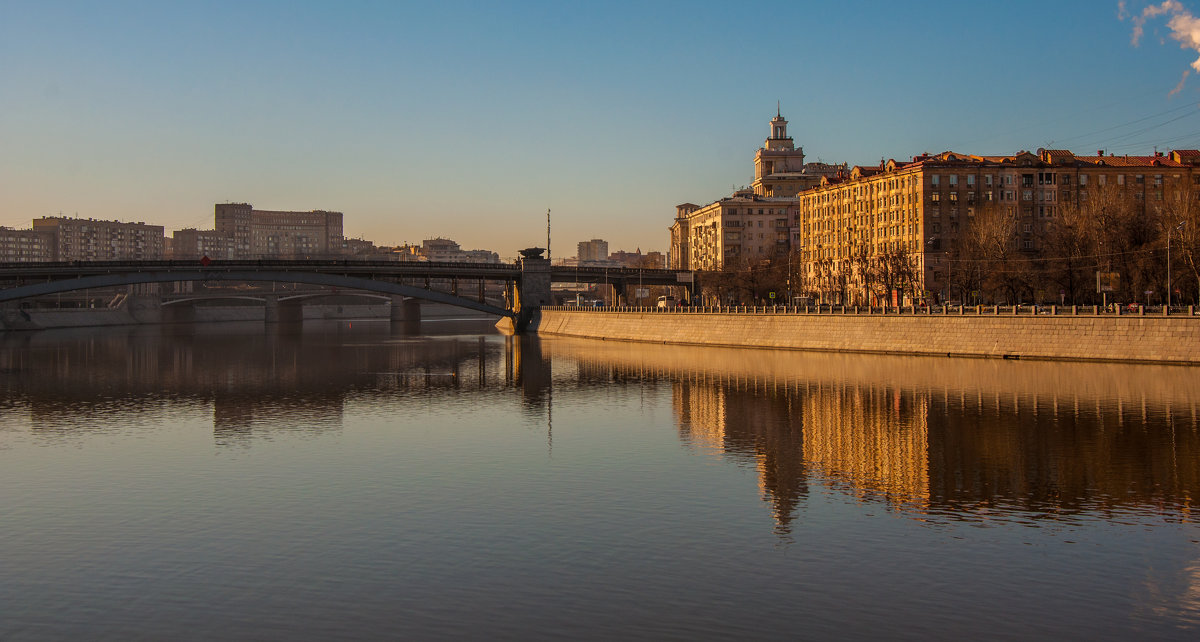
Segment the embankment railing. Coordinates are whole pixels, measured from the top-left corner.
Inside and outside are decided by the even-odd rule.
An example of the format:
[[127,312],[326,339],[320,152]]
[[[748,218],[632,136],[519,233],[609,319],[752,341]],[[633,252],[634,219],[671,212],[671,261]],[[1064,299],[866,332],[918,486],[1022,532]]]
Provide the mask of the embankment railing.
[[541,309],[580,312],[609,312],[672,314],[777,314],[800,315],[864,315],[985,316],[1099,316],[1114,317],[1123,316],[1196,317],[1196,306],[1149,306],[1139,305],[1079,306],[999,305],[953,306],[949,305],[869,306],[855,306],[822,304],[801,306],[681,306],[661,307],[639,306],[543,306]]

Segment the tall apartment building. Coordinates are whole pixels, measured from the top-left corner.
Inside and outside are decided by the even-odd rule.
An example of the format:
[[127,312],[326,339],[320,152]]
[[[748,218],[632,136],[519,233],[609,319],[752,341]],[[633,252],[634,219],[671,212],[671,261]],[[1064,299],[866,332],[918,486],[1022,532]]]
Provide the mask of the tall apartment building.
[[53,260],[67,261],[74,260],[162,260],[164,253],[164,226],[148,225],[140,222],[136,223],[60,217],[43,217],[32,221],[33,230],[50,234],[53,238]]
[[343,213],[317,210],[307,212],[255,210],[249,203],[215,204],[215,233],[231,239],[234,258],[276,257],[281,258],[313,258],[343,254]]
[[589,241],[582,241],[577,244],[577,258],[580,264],[587,262],[594,262],[607,261],[609,258],[609,246],[608,242],[600,239],[593,239]]
[[14,262],[19,263],[49,261],[54,260],[56,246],[54,235],[46,230],[25,229],[21,230],[0,226],[0,262]]

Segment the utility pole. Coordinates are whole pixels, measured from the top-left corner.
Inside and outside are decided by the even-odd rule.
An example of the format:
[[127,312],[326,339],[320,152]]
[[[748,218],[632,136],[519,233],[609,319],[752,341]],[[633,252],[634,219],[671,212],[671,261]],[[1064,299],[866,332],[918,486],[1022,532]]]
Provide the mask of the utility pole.
[[551,211],[549,207],[547,210],[547,246],[546,250],[547,254],[547,260],[549,263],[551,256],[550,242],[551,240]]

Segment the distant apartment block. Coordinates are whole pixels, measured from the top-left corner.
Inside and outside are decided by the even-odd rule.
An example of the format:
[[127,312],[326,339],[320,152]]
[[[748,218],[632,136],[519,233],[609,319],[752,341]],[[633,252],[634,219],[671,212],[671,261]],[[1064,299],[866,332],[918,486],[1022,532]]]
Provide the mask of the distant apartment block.
[[206,256],[211,259],[232,259],[237,258],[234,248],[234,243],[233,239],[213,230],[182,229],[174,232],[169,244],[170,248],[168,256],[173,259],[196,259]]
[[619,251],[614,252],[609,255],[610,262],[623,267],[634,268],[648,268],[661,269],[666,267],[666,257],[660,252],[652,251],[643,254],[639,248],[635,252]]
[[584,265],[590,263],[594,263],[608,260],[609,256],[609,246],[608,242],[600,239],[591,239],[593,240],[579,242],[577,246],[577,257],[580,265]]
[[428,261],[445,262],[493,263],[499,263],[499,255],[495,252],[487,250],[462,250],[459,244],[451,239],[440,238],[428,239],[423,241],[418,255]]
[[29,229],[19,230],[6,227],[0,227],[0,262],[15,262],[19,263],[49,261],[54,260],[55,242],[53,234],[43,230],[35,230]]
[[256,210],[249,204],[243,203],[215,204],[215,232],[231,239],[234,258],[313,258],[343,254],[343,213],[319,210],[305,212]]
[[164,226],[101,220],[60,217],[43,217],[32,221],[33,231],[42,232],[52,236],[53,260],[67,261],[76,260],[96,261],[101,260],[158,260],[164,257]]

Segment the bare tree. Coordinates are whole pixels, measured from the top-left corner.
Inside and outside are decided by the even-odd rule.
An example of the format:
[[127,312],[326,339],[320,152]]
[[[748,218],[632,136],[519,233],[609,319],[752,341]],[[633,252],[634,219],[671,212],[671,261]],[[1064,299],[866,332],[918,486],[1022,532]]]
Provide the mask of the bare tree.
[[963,238],[964,249],[968,255],[973,256],[980,281],[980,290],[993,292],[993,299],[1016,302],[1027,288],[1030,265],[1028,258],[1019,254],[1018,248],[1017,221],[1014,208],[1006,209],[993,203],[981,207],[970,224]]

